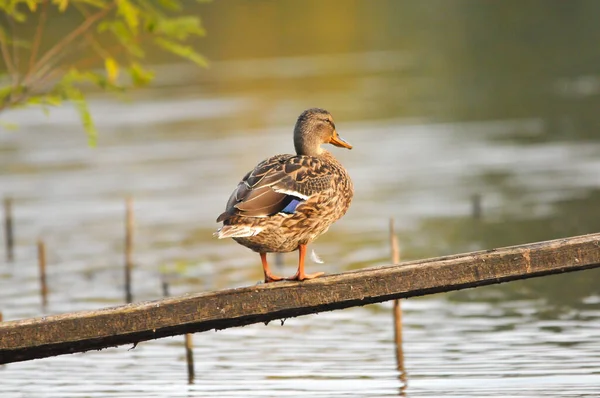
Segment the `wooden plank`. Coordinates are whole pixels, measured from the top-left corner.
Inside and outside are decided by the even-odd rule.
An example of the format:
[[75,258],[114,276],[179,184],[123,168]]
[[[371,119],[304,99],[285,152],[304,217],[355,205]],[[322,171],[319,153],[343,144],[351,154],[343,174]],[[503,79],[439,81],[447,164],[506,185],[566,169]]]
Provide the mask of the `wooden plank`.
[[301,282],[281,282],[163,299],[155,301],[130,304],[118,307],[0,323],[0,363],[7,363],[127,344],[180,334],[228,328],[385,301],[498,283],[545,275],[592,268],[600,266],[600,233],[504,248],[409,262],[348,272]]

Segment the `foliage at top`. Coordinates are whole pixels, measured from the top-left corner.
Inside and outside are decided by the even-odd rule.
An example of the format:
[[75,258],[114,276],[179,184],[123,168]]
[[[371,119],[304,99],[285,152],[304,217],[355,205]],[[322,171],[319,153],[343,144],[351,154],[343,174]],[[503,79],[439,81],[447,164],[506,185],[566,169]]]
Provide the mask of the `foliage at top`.
[[[85,84],[91,84],[104,90],[117,92],[149,83],[154,77],[153,73],[143,65],[145,50],[151,45],[189,60],[202,67],[207,65],[206,60],[194,50],[189,40],[206,34],[198,16],[181,15],[183,1],[175,0],[0,0],[0,11],[6,15],[0,15],[0,50],[4,65],[0,73],[0,111],[21,106],[41,106],[44,110],[68,101],[74,104],[89,138],[90,145],[94,145],[96,140],[96,130],[81,88]],[[58,15],[68,13],[69,18],[79,19],[79,25],[53,43],[45,43],[44,35],[49,15]]]

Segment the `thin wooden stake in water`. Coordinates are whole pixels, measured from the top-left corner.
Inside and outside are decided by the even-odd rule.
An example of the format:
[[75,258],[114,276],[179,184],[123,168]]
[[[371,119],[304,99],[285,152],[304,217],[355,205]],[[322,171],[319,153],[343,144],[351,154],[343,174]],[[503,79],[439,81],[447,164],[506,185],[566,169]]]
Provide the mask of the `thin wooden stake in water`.
[[12,205],[12,199],[8,198],[4,198],[4,219],[6,254],[6,258],[8,262],[12,262],[14,259],[14,241],[13,228]]
[[194,384],[195,374],[194,366],[193,349],[193,338],[191,333],[186,333],[185,337],[186,359],[188,372],[188,384]]
[[[402,383],[401,392],[402,396],[407,385],[406,373],[404,365],[404,359],[402,341],[403,341],[402,332],[402,313],[400,300],[396,299],[394,302],[393,312],[394,316],[394,335],[396,350],[397,368],[399,372],[399,377]],[[390,242],[391,252],[391,259],[393,264],[400,264],[400,253],[398,241],[395,234],[393,217],[392,219],[391,217],[389,225]]]
[[38,260],[40,276],[40,280],[42,303],[43,307],[46,307],[48,303],[47,297],[48,291],[47,285],[46,270],[46,250],[44,242],[42,240],[38,240],[37,244],[38,254]]
[[166,297],[170,296],[170,293],[168,281],[166,280],[166,276],[161,276],[161,285],[163,293],[163,296]]
[[[185,333],[185,341],[186,359],[188,375],[188,384],[194,384],[195,374],[193,354],[193,334],[189,333]],[[161,283],[163,291],[163,296],[168,298],[169,294],[169,285],[165,274],[161,274]]]
[[126,198],[126,224],[125,247],[125,280],[126,300],[127,304],[133,302],[132,296],[131,279],[133,264],[132,256],[133,250],[133,230],[134,226],[133,203],[132,198]]
[[471,197],[472,211],[472,217],[475,219],[480,219],[482,216],[482,198],[480,194],[475,194]]

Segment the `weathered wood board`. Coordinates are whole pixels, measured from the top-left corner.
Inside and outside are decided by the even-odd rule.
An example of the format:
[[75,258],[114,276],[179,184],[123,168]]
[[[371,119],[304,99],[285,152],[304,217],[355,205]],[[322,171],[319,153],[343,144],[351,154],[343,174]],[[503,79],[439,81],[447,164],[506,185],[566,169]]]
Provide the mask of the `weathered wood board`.
[[600,233],[504,248],[408,262],[326,276],[302,282],[280,282],[227,290],[182,296],[97,310],[0,323],[0,364],[98,349],[187,333],[227,328],[374,303],[393,299],[418,296],[565,272],[587,269],[600,266]]

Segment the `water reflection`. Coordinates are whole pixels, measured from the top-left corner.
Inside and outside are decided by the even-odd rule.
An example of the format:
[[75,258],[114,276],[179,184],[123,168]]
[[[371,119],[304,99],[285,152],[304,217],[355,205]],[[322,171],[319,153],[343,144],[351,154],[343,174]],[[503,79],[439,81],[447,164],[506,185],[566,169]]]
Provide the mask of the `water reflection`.
[[[387,221],[394,216],[405,260],[596,232],[600,225],[600,156],[598,98],[600,61],[598,15],[600,2],[569,0],[481,2],[464,0],[292,1],[271,2],[234,0],[189,8],[204,16],[210,36],[198,46],[213,61],[210,71],[200,71],[182,64],[158,66],[158,86],[130,95],[137,101],[119,103],[97,96],[91,103],[101,134],[98,149],[90,149],[71,108],[54,109],[49,117],[28,109],[1,115],[4,120],[21,124],[20,132],[0,131],[0,195],[14,197],[17,262],[0,265],[0,307],[6,320],[40,315],[35,242],[42,235],[48,247],[49,314],[122,303],[123,198],[133,195],[137,221],[133,296],[139,300],[161,297],[163,276],[172,295],[251,284],[261,279],[260,266],[242,247],[213,240],[214,221],[236,178],[263,157],[291,151],[289,136],[299,110],[323,105],[334,114],[341,134],[356,145],[353,152],[339,155],[355,181],[356,197],[349,214],[313,245],[330,272],[389,263]],[[323,396],[397,396],[399,390],[388,304],[288,320],[284,327],[260,325],[195,336],[198,378],[194,387],[185,385],[185,361],[179,338],[141,344],[136,350],[117,349],[11,365],[0,369],[0,387],[7,396]],[[593,270],[469,290],[403,302],[405,365],[411,377],[407,396],[534,396],[597,396],[600,313],[599,271]],[[472,196],[481,197],[481,217],[472,218]],[[292,273],[295,255],[283,256],[283,265]]]

